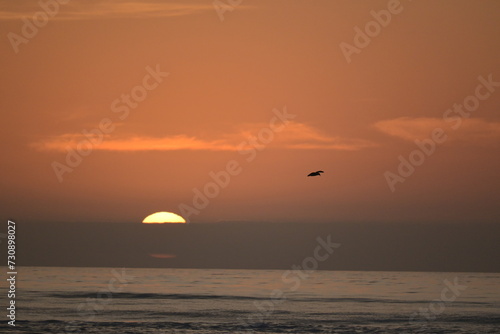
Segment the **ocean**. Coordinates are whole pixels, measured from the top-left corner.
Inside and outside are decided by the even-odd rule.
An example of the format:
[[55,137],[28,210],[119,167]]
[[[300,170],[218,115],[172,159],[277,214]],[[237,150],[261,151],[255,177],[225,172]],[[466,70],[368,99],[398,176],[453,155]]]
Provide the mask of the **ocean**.
[[[4,314],[0,329],[1,333],[229,333],[462,333],[500,333],[500,274],[480,273],[365,272],[339,271],[257,270],[107,268],[18,267],[15,290],[15,326],[10,326]],[[2,308],[6,314],[8,288],[4,279],[1,286]]]

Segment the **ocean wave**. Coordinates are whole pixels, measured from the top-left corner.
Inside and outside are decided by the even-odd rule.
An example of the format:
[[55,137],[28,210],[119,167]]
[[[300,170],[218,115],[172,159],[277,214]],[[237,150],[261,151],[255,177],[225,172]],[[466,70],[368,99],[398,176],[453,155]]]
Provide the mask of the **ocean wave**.
[[[138,293],[119,292],[115,293],[111,293],[112,298],[123,299],[169,299],[178,300],[201,299],[212,299],[216,300],[220,299],[237,300],[253,300],[268,299],[268,298],[245,296],[223,295],[194,294],[169,294],[147,293]],[[79,298],[95,298],[99,295],[93,291],[93,293],[85,292],[58,292],[46,294],[47,297],[68,299]],[[103,298],[106,298],[105,293]]]
[[[9,329],[9,333],[96,333],[105,334],[130,332],[140,334],[162,333],[167,334],[204,334],[231,333],[235,334],[268,333],[306,334],[311,333],[321,334],[374,333],[394,334],[407,333],[423,333],[427,334],[448,333],[500,333],[498,326],[500,319],[497,318],[495,323],[488,323],[484,317],[471,317],[466,325],[455,322],[437,321],[428,323],[425,327],[410,324],[404,319],[390,323],[386,322],[357,321],[353,319],[342,321],[319,322],[305,321],[301,319],[282,322],[274,321],[244,325],[235,321],[224,323],[198,322],[181,322],[113,321],[102,321],[98,322],[43,320],[45,321],[18,321],[16,328]],[[2,323],[0,330],[7,327]]]
[[[270,300],[270,296],[254,296],[232,295],[191,294],[172,294],[148,293],[116,292],[109,295],[114,299],[135,299],[154,300],[158,299],[163,300],[246,300],[251,301]],[[309,303],[311,302],[332,303],[359,303],[368,304],[372,303],[395,304],[429,304],[429,300],[418,300],[396,299],[377,298],[355,297],[307,297],[288,295],[283,298],[289,301]],[[46,297],[68,299],[81,299],[101,297],[104,298],[110,298],[105,294],[102,296],[95,292],[50,292],[44,294]],[[457,306],[461,305],[466,306],[468,305],[494,307],[499,307],[498,303],[472,301],[457,301],[453,304]]]

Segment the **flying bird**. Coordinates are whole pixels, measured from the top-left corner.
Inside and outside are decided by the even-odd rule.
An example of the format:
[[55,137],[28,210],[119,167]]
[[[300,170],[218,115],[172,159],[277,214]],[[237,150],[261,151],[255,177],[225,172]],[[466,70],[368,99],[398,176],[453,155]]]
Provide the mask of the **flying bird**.
[[308,177],[311,176],[320,176],[322,175],[320,174],[325,172],[323,171],[319,170],[321,171],[312,172],[307,175]]

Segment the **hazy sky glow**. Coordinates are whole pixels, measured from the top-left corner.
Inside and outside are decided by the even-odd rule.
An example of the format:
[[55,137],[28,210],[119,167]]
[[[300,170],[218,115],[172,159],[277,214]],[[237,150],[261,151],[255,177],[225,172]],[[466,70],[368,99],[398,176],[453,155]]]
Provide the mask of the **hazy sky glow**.
[[[71,1],[49,10],[50,19],[44,24],[39,1],[0,1],[1,70],[0,89],[2,168],[1,210],[12,220],[38,222],[141,222],[144,217],[158,211],[178,212],[183,204],[197,209],[190,222],[239,221],[280,222],[497,222],[500,215],[500,109],[500,2],[495,0],[391,1],[246,1],[219,16],[211,1]],[[382,13],[393,13],[385,24],[373,23]],[[322,177],[306,178],[309,171],[324,170]],[[42,21],[30,31],[33,14]],[[348,45],[353,52],[347,55],[340,45]],[[201,192],[206,198],[206,204],[195,196]],[[357,36],[368,25],[369,35]],[[228,181],[212,177],[229,174]]]

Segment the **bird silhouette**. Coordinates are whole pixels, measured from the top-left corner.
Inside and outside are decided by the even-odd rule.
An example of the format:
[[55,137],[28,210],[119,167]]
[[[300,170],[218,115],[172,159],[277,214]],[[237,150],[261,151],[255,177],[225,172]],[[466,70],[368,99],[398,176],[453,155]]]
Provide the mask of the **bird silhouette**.
[[325,172],[323,171],[319,170],[321,171],[312,172],[307,175],[308,177],[311,176],[320,176],[322,175],[320,174]]

